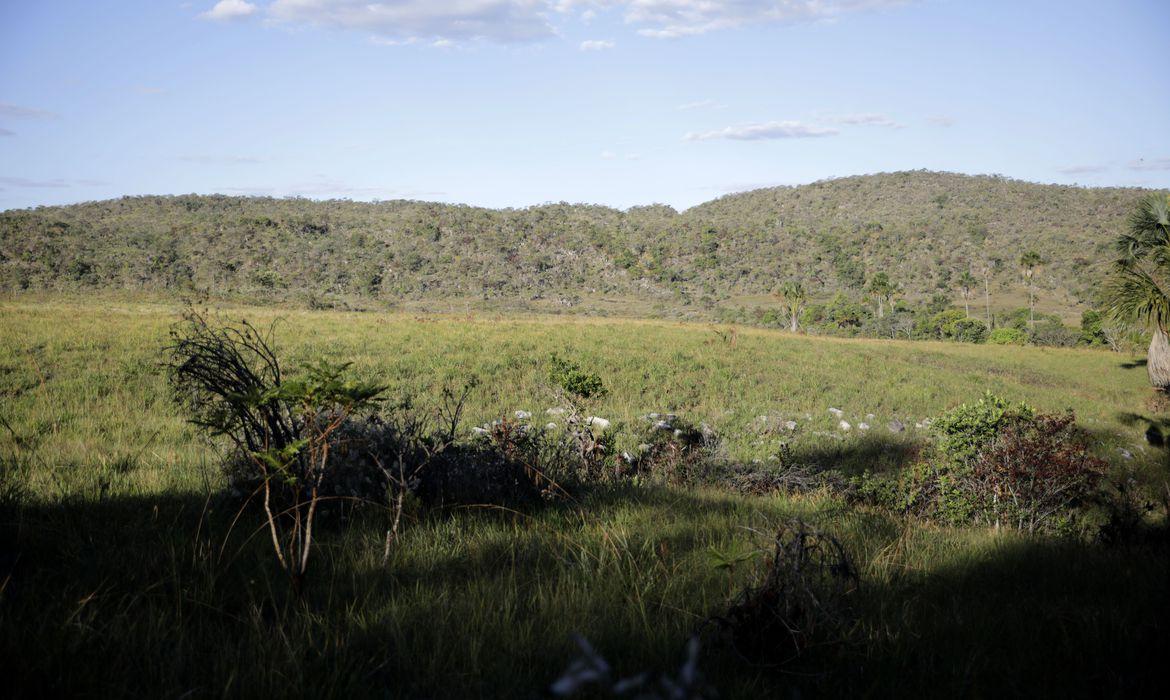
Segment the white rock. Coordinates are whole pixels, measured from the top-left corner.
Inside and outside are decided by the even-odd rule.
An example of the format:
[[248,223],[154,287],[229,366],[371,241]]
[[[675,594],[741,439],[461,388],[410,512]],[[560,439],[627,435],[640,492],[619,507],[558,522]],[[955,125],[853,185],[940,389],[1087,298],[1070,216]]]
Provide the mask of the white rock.
[[833,416],[840,419],[843,415],[843,411],[839,409],[831,406],[828,410]]
[[514,412],[515,417],[519,420],[526,420],[530,419],[533,415],[529,412],[524,410],[518,410]]
[[564,408],[556,407],[545,410],[548,415],[562,415],[566,412]]
[[483,427],[476,426],[471,428],[471,432],[476,435],[485,435],[489,434],[489,430]]
[[858,430],[866,431],[870,429],[870,425],[869,424],[865,422],[861,422],[858,426]]
[[1129,460],[1133,459],[1133,455],[1130,451],[1123,448],[1119,448],[1119,452],[1124,459]]
[[905,425],[900,420],[894,419],[888,423],[888,430],[892,433],[902,433],[905,429]]
[[844,420],[841,420],[838,425],[839,429],[843,431],[848,431],[852,428],[851,424]]
[[548,430],[553,430],[557,429],[558,425],[554,422],[550,422],[545,425],[545,429]]
[[784,425],[787,430],[791,431],[795,431],[797,428],[797,422],[793,420],[788,420]]
[[872,421],[875,419],[875,415],[871,413],[867,413],[869,414],[866,414],[866,420],[868,421]]
[[600,417],[590,416],[585,419],[585,424],[591,427],[595,427],[601,431],[605,431],[611,427],[611,422],[608,420]]

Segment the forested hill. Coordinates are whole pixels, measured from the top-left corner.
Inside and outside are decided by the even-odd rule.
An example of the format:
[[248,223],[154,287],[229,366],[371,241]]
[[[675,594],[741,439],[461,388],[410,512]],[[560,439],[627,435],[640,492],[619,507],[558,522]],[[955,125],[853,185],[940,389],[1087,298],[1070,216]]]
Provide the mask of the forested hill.
[[785,279],[801,279],[815,298],[842,291],[861,298],[867,279],[883,270],[913,299],[944,292],[957,299],[957,277],[969,268],[977,277],[987,261],[996,262],[990,287],[998,305],[1018,304],[1019,270],[1016,262],[1024,250],[1036,250],[1046,262],[1036,276],[1039,297],[1049,309],[1070,311],[1091,301],[1094,286],[1111,255],[1111,242],[1144,190],[1041,185],[995,177],[917,171],[842,178],[802,186],[771,188],[723,197],[680,213],[667,206],[636,207],[625,212],[601,206],[557,204],[503,210],[410,201],[366,202],[215,196],[147,196],[0,213],[0,290],[130,289],[169,294],[200,292],[223,298],[368,307],[396,304],[496,304],[534,308],[577,306],[589,310],[619,299],[651,312],[698,314],[766,295]]

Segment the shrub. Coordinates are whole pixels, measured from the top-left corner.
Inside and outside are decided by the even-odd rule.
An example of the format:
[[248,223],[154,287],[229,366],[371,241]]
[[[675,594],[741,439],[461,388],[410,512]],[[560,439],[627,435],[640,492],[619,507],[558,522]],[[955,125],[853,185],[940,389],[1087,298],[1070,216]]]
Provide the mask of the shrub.
[[1028,336],[1025,331],[1012,327],[1001,327],[991,331],[987,338],[988,344],[1001,345],[1025,345],[1028,341]]
[[1108,465],[1092,454],[1087,434],[1076,425],[1073,413],[1062,415],[1040,415],[1033,418],[1016,417],[974,461],[967,483],[960,484],[978,503],[978,517],[988,524],[1013,526],[1030,532],[1047,526],[1093,495]]
[[988,392],[975,404],[962,404],[938,418],[930,426],[938,437],[938,447],[944,457],[953,462],[967,461],[975,456],[981,448],[989,444],[1001,429],[1018,418],[1032,418],[1033,410],[1024,403],[1013,404],[1003,398]]
[[980,320],[969,318],[962,318],[953,320],[942,326],[941,331],[944,338],[961,342],[981,343],[987,339],[987,326]]
[[286,379],[268,337],[247,323],[212,325],[205,315],[191,310],[172,332],[169,367],[171,383],[178,399],[190,410],[193,421],[214,435],[225,436],[233,442],[239,454],[252,464],[258,477],[274,553],[280,565],[289,576],[294,589],[300,592],[311,554],[313,521],[324,493],[323,485],[337,461],[328,459],[340,430],[352,414],[375,405],[384,387],[347,378],[347,365],[335,365],[322,361],[308,367],[299,378]]
[[607,392],[599,375],[583,371],[578,364],[561,358],[554,354],[550,356],[549,369],[549,378],[554,386],[564,391],[570,396],[585,399],[604,395]]
[[762,665],[781,667],[793,661],[815,644],[838,638],[849,617],[849,596],[857,589],[859,578],[853,563],[838,539],[796,520],[780,528],[775,537],[774,553],[762,582],[744,590],[724,615],[715,619],[737,652],[750,662]]
[[1037,323],[1030,336],[1031,342],[1037,345],[1060,347],[1074,347],[1081,341],[1081,333],[1058,322],[1048,321],[1043,323]]
[[[917,463],[902,483],[905,507],[951,524],[976,523],[1010,527],[1030,531],[1054,527],[1059,522],[1070,522],[1073,512],[1094,495],[1105,470],[1105,463],[1093,455],[1088,435],[1076,425],[1074,415],[1036,415],[1025,404],[1012,404],[989,393],[977,403],[958,407],[938,419],[932,426],[938,437],[936,459]],[[881,493],[889,501],[889,493]]]
[[721,445],[717,435],[706,425],[695,426],[673,415],[650,414],[647,418],[650,425],[639,434],[639,449],[636,455],[624,454],[618,456],[619,474],[647,478],[651,480],[675,484],[694,484],[709,481],[722,459],[719,453]]

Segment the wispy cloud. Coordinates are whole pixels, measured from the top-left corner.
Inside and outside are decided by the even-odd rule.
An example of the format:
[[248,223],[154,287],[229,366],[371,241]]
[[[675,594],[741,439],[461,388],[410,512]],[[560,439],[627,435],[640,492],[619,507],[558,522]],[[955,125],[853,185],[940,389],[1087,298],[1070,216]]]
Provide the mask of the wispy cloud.
[[927,122],[934,126],[943,127],[950,127],[957,123],[955,119],[949,116],[941,115],[927,117]]
[[1157,171],[1170,170],[1170,158],[1159,158],[1145,159],[1143,158],[1130,162],[1127,167],[1131,170],[1138,171]]
[[598,51],[611,49],[615,47],[615,42],[611,40],[588,40],[581,42],[579,47],[581,51]]
[[371,199],[436,197],[445,196],[446,192],[411,189],[401,189],[392,187],[356,185],[325,176],[321,176],[305,181],[292,183],[282,186],[228,186],[217,189],[220,193],[256,196],[287,196],[316,198],[323,197],[333,197]]
[[255,4],[241,0],[219,0],[212,8],[200,14],[201,18],[217,21],[228,21],[241,19],[255,14],[258,8]]
[[203,165],[232,165],[255,164],[263,162],[261,158],[250,156],[226,155],[179,155],[176,160]]
[[15,132],[5,128],[0,127],[0,137],[10,137],[15,136]]
[[908,0],[737,0],[733,2],[712,2],[708,0],[624,0],[626,22],[637,25],[648,25],[638,30],[641,35],[657,38],[676,38],[755,24],[774,23],[789,24],[833,20],[851,12],[906,4]]
[[1068,175],[1083,174],[1100,173],[1109,170],[1108,166],[1102,165],[1073,165],[1056,168],[1058,172]]
[[884,114],[870,113],[855,114],[834,116],[827,118],[830,122],[843,125],[860,126],[872,126],[894,128],[903,128],[903,125]]
[[685,141],[699,141],[719,139],[742,140],[761,140],[824,137],[838,135],[838,130],[831,128],[805,124],[795,121],[772,121],[768,122],[731,126],[722,129],[689,133],[684,136]]
[[21,106],[9,103],[0,102],[0,117],[5,117],[21,119],[40,120],[55,119],[60,116],[55,113],[45,110]]
[[675,108],[681,111],[699,110],[706,109],[725,109],[726,105],[717,102],[713,100],[707,99],[681,104]]
[[21,177],[0,176],[0,184],[9,187],[25,189],[40,189],[67,188],[75,186],[105,186],[109,184],[101,180],[82,179],[66,179],[58,178],[46,180],[40,180]]

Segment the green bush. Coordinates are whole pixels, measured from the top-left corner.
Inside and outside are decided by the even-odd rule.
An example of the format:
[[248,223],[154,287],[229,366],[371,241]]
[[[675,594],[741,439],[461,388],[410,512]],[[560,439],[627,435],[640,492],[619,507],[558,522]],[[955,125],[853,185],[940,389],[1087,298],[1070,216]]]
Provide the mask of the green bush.
[[1025,345],[1028,340],[1027,332],[1011,327],[1003,327],[992,330],[987,337],[988,344],[1003,345]]
[[989,443],[1001,429],[1017,418],[1032,418],[1033,410],[1024,403],[1014,403],[988,392],[975,404],[963,404],[940,416],[931,426],[938,437],[938,448],[944,457],[953,462],[961,462],[974,458],[980,449]]
[[553,385],[571,395],[580,398],[589,398],[604,395],[606,390],[599,375],[584,372],[578,364],[553,354],[550,357],[549,378]]

